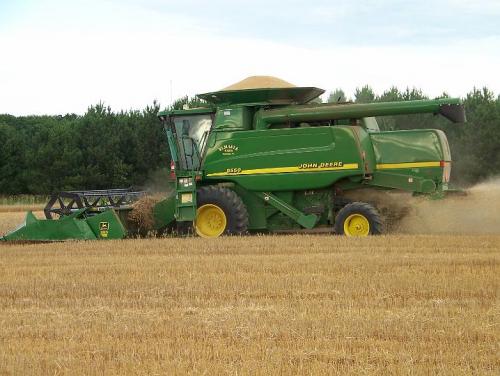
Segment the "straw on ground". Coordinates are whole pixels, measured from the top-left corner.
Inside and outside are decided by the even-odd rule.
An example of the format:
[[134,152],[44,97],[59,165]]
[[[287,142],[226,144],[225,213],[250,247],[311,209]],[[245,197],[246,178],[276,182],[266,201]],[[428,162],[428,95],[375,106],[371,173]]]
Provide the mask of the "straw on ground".
[[500,236],[391,236],[360,239],[327,236],[296,235],[239,237],[216,239],[180,238],[0,246],[0,374],[239,374],[466,374],[497,374],[500,369],[499,340]]

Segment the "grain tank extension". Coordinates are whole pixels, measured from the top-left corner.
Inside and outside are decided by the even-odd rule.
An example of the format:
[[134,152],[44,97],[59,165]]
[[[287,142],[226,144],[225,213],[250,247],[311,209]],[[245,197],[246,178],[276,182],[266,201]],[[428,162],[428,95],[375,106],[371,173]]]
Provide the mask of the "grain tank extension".
[[[375,207],[363,201],[351,201],[345,195],[357,189],[362,196],[364,188],[395,189],[442,198],[448,189],[451,164],[451,155],[445,134],[439,130],[431,129],[380,131],[375,116],[428,113],[443,116],[453,122],[465,122],[465,113],[459,99],[444,99],[362,104],[346,103],[322,104],[311,102],[325,91],[314,87],[283,87],[216,91],[199,95],[206,103],[203,107],[180,110],[162,111],[157,115],[164,124],[175,172],[175,192],[154,207],[155,227],[160,232],[175,225],[184,229],[190,226],[198,236],[206,237],[257,232],[303,231],[321,228],[334,233],[355,236],[378,234],[382,231],[381,219]],[[124,227],[123,236],[127,234],[127,223],[118,215],[113,215],[113,226]],[[118,212],[113,207],[99,213]],[[15,240],[15,232],[5,237]]]

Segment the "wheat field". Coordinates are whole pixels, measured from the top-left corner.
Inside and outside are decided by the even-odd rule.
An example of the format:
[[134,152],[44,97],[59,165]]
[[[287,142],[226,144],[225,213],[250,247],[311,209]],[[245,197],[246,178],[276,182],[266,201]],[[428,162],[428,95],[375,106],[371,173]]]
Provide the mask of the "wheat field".
[[[405,374],[496,375],[500,372],[500,236],[395,235],[355,239],[322,235],[236,237],[207,240],[196,238],[176,238],[41,244],[0,244],[0,374],[5,375],[184,374],[229,375]],[[1,213],[0,234],[23,219],[23,213]]]

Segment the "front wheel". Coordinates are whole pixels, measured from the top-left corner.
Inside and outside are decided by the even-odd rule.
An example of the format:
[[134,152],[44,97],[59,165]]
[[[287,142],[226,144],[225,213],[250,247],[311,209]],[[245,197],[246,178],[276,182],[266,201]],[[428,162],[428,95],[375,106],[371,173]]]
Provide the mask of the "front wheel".
[[335,234],[357,237],[361,237],[371,235],[376,235],[382,233],[382,222],[379,214],[375,208],[367,203],[359,202],[353,202],[343,207],[338,213],[335,220],[334,228]]
[[223,235],[238,235],[246,233],[248,228],[248,215],[246,207],[240,197],[233,191],[227,188],[215,186],[207,186],[199,189],[197,193],[197,215],[194,224],[195,231],[199,236],[207,238],[216,237]]

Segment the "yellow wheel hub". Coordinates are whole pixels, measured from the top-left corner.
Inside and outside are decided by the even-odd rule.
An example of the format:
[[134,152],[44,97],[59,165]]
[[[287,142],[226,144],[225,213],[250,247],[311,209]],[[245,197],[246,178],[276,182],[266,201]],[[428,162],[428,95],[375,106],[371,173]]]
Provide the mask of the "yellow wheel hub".
[[202,237],[217,237],[221,235],[226,228],[227,221],[226,216],[223,210],[219,207],[215,205],[211,204],[205,204],[197,209],[197,217],[194,224],[197,234]]
[[350,214],[344,222],[344,231],[345,235],[350,236],[368,236],[370,231],[370,225],[368,219],[364,216],[360,214]]

